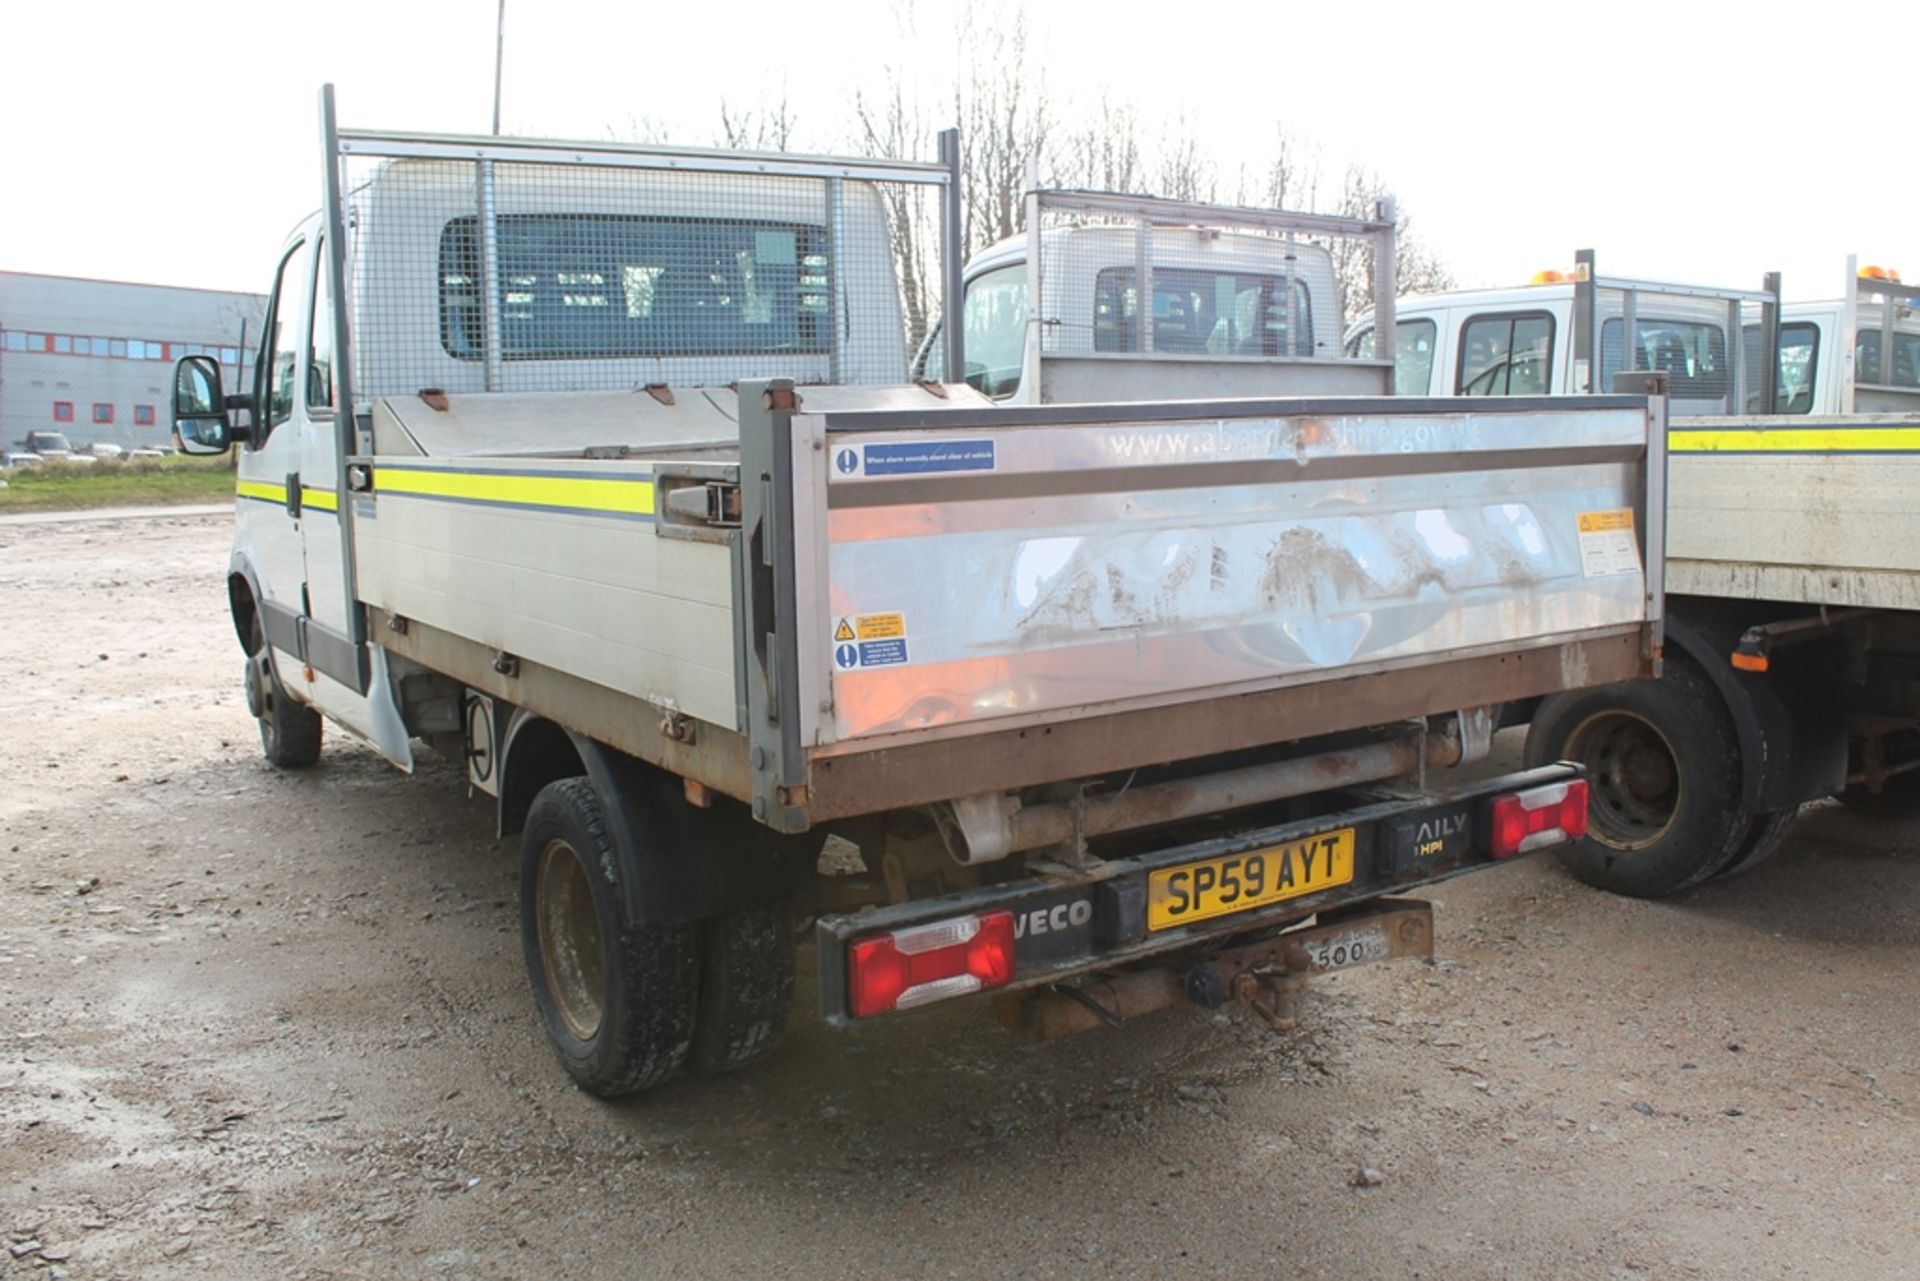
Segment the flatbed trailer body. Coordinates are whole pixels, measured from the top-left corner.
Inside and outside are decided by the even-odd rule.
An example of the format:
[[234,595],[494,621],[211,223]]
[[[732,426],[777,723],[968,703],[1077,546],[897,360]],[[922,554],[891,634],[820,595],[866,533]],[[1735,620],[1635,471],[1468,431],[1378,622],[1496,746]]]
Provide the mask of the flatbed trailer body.
[[1673,594],[1846,608],[1920,610],[1920,412],[1797,417],[1763,416],[1676,418],[1669,433],[1670,504],[1668,586]]
[[[1661,537],[1646,400],[1213,402],[1012,409],[968,407],[924,393],[783,389],[790,407],[756,413],[744,388],[739,447],[711,443],[723,421],[692,424],[700,449],[675,458],[668,413],[653,438],[632,427],[627,458],[430,456],[431,423],[470,443],[487,415],[516,413],[513,396],[443,409],[376,403],[374,437],[395,449],[352,459],[357,580],[379,645],[536,711],[559,713],[563,687],[598,691],[607,741],[751,805],[765,823],[784,828],[1396,721],[1638,673],[1657,639],[1658,564],[1641,558]],[[671,496],[688,488],[744,500],[739,528],[680,515]],[[1602,560],[1590,523],[1601,512],[1618,526],[1623,557]],[[606,397],[543,398],[578,421]],[[1046,752],[1019,747],[1044,729]]]

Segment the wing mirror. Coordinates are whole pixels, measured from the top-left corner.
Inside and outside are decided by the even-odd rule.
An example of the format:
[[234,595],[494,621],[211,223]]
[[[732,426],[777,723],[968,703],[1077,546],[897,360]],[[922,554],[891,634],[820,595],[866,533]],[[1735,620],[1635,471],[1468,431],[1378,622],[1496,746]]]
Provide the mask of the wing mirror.
[[227,452],[235,441],[227,411],[219,364],[212,356],[194,355],[183,358],[176,364],[174,394],[174,436],[180,452],[195,455],[215,455]]

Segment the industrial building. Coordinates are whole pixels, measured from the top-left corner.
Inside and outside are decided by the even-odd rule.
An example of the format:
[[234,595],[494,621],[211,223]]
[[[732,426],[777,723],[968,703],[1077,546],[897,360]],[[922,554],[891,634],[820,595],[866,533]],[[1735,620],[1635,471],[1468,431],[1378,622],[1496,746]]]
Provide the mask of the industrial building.
[[0,448],[16,449],[29,431],[58,430],[78,449],[101,441],[124,447],[171,445],[172,362],[190,353],[218,356],[228,388],[241,389],[253,363],[267,301],[263,295],[0,271]]

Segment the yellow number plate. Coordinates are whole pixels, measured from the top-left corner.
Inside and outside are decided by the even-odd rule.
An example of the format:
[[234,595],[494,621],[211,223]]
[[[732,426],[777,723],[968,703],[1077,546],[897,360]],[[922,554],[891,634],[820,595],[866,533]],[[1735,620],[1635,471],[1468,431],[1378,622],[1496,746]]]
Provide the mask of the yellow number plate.
[[1255,909],[1354,881],[1355,829],[1345,828],[1266,848],[1192,863],[1150,873],[1147,904],[1149,930],[1171,929],[1211,918]]

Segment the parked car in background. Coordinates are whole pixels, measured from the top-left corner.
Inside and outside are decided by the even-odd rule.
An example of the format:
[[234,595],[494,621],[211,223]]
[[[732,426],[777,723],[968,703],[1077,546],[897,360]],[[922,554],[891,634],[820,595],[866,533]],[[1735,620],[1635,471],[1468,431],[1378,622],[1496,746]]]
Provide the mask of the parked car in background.
[[36,454],[42,459],[50,460],[66,458],[74,453],[72,446],[66,437],[61,433],[52,431],[30,431],[21,443],[26,450]]
[[6,451],[0,458],[5,468],[9,469],[33,467],[41,464],[44,460],[39,454],[29,451]]
[[95,442],[87,446],[87,451],[93,458],[114,460],[121,459],[127,455],[127,450],[120,445],[107,442]]
[[168,456],[172,451],[154,447],[135,447],[127,452],[127,458],[132,459],[162,459]]

